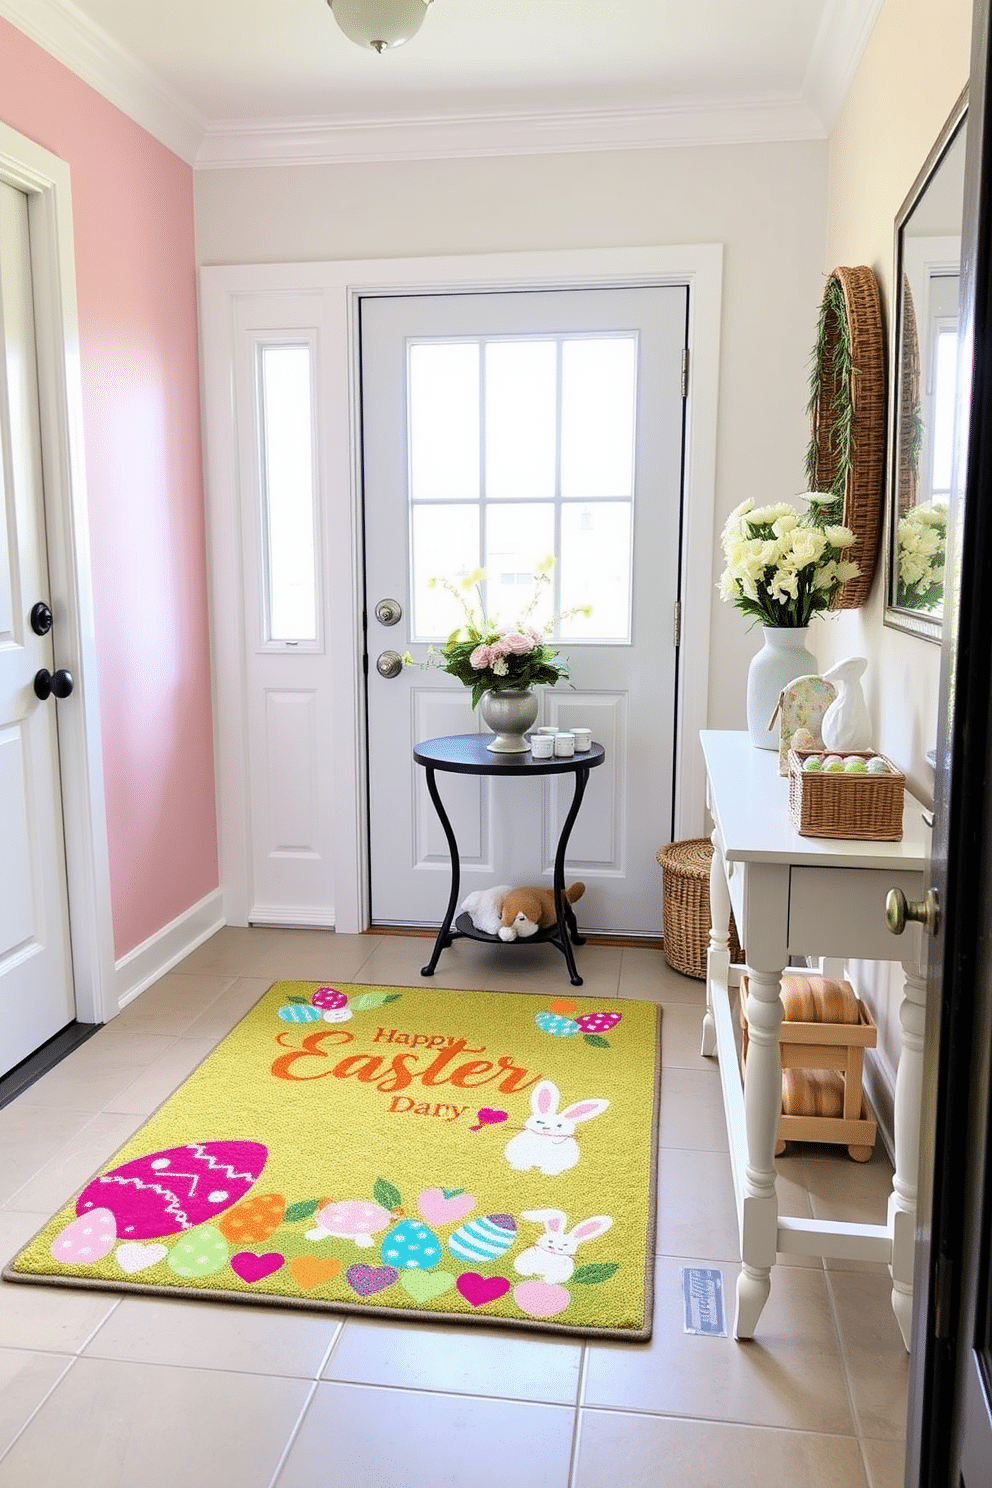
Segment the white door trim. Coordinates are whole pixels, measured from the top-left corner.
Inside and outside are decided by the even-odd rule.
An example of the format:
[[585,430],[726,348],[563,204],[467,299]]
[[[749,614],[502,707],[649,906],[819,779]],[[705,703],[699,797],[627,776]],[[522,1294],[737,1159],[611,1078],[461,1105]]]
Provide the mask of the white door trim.
[[82,403],[70,172],[68,164],[4,124],[0,124],[0,178],[27,194],[35,297],[39,390],[51,606],[55,614],[55,666],[69,668],[76,682],[71,701],[59,704],[59,743],[76,1016],[79,1021],[102,1023],[117,1013],[109,866],[84,459]]
[[322,296],[321,426],[318,433],[319,482],[324,503],[329,636],[336,729],[327,755],[336,783],[334,842],[334,903],[336,928],[354,933],[368,928],[360,561],[360,472],[358,460],[357,309],[362,295],[683,283],[690,287],[689,327],[690,371],[685,457],[685,514],[682,538],[682,651],[679,682],[675,812],[677,836],[702,836],[705,784],[698,732],[707,722],[710,618],[714,590],[713,541],[722,271],[722,245],[697,245],[321,263],[210,266],[200,269],[201,330],[204,377],[208,527],[211,553],[211,595],[221,883],[228,923],[246,924],[248,903],[247,766],[243,744],[246,714],[241,549],[238,515],[237,411],[232,400],[235,302],[246,297],[308,293]]

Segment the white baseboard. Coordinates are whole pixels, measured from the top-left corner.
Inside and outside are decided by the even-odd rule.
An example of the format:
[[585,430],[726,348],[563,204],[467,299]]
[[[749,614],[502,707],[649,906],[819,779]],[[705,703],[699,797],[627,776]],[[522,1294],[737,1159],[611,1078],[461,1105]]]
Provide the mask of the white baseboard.
[[204,898],[115,963],[117,1005],[119,1011],[225,925],[223,895],[219,889]]

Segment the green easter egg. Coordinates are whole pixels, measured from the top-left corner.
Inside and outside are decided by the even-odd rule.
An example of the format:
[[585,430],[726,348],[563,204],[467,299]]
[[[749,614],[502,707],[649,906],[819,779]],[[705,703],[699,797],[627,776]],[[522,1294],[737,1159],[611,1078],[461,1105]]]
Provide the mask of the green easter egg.
[[844,767],[845,773],[853,774],[866,773],[866,765],[864,760],[859,757],[851,757],[845,763]]
[[808,757],[804,762],[803,769],[806,772],[820,772],[823,767],[822,757],[813,755]]
[[191,1278],[201,1278],[215,1274],[227,1264],[230,1253],[229,1246],[220,1231],[214,1225],[204,1225],[185,1234],[172,1249],[168,1257],[168,1267],[180,1277]]

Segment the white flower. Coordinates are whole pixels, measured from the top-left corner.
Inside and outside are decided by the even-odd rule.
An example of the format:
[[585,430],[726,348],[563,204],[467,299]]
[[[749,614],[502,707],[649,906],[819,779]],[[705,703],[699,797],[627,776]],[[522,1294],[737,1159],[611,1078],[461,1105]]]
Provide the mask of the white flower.
[[847,527],[840,525],[828,525],[823,530],[824,539],[833,547],[840,548],[851,546],[855,541],[855,534]]

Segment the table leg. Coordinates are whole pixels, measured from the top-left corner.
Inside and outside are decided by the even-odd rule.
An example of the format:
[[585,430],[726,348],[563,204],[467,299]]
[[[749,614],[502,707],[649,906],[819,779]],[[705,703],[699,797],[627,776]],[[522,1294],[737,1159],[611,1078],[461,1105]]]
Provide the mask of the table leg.
[[433,976],[442,949],[451,944],[452,940],[450,932],[457,903],[460,883],[460,867],[456,842],[451,825],[443,806],[436,784],[434,767],[427,765],[426,770],[426,781],[429,794],[445,834],[451,861],[451,887],[445,916],[438,934],[430,960],[421,970],[422,977]]
[[781,970],[760,970],[748,967],[747,1017],[749,1041],[744,1077],[744,1096],[747,1151],[740,1215],[742,1268],[738,1278],[735,1338],[751,1338],[770,1291],[771,1268],[776,1259],[778,1218],[774,1156],[781,1106],[782,1087],[779,1036],[783,1013],[781,998]]
[[587,765],[576,770],[573,798],[560,835],[556,853],[553,878],[557,923],[555,943],[564,956],[572,986],[583,985],[583,978],[578,974],[572,950],[572,942],[583,945],[585,939],[578,936],[575,916],[564,894],[564,868],[567,844],[583,798],[590,771]]
[[919,1133],[922,1093],[926,987],[926,972],[915,963],[907,962],[902,964],[906,979],[900,1009],[901,1049],[895,1084],[894,1121],[895,1170],[888,1210],[888,1222],[892,1240],[892,1304],[906,1347],[910,1350],[919,1162]]
[[730,902],[719,835],[715,828],[711,836],[714,851],[711,859],[709,882],[710,927],[706,971],[706,996],[707,1004],[702,1026],[701,1055],[708,1057],[716,1052],[716,1033],[713,1015],[711,986],[715,983],[727,987],[729,979],[729,936]]

